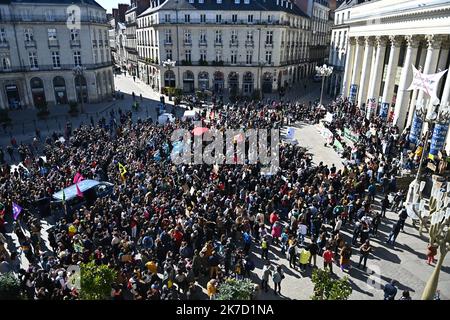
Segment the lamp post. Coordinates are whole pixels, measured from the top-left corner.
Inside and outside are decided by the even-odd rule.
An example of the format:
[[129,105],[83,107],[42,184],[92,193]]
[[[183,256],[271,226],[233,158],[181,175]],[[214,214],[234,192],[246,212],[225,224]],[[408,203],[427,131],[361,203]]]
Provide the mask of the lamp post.
[[322,105],[323,93],[325,78],[329,77],[332,73],[333,71],[333,67],[330,67],[325,64],[322,66],[316,66],[316,69],[317,75],[322,77],[322,83],[320,101],[320,105]]
[[[78,77],[84,77],[84,72],[85,68],[79,65],[78,65],[73,68],[73,73],[75,77],[75,82]],[[83,83],[80,78],[80,100],[81,101],[80,110],[81,113],[84,113],[84,100]]]
[[[163,67],[167,69],[168,71],[172,70],[175,66],[176,65],[176,61],[173,61],[170,59],[163,61]],[[172,101],[172,97],[171,94],[172,92],[169,88],[168,93],[169,97],[169,101]]]

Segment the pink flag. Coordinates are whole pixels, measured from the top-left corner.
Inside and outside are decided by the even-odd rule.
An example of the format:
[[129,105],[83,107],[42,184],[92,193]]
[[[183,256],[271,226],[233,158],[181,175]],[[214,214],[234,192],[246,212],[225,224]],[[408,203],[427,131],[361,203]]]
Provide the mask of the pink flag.
[[78,172],[77,172],[74,177],[73,183],[76,184],[79,182],[83,181],[84,179],[84,177]]
[[80,197],[84,197],[83,193],[81,191],[78,186],[78,184],[76,184],[77,196]]

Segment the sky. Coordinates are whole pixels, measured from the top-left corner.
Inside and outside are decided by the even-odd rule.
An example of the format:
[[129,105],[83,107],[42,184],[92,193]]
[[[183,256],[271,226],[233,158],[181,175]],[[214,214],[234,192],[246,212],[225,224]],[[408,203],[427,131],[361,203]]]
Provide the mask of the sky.
[[124,3],[129,4],[130,1],[128,0],[97,0],[95,1],[101,5],[101,6],[107,10],[107,13],[112,13],[112,8],[117,8],[118,3]]

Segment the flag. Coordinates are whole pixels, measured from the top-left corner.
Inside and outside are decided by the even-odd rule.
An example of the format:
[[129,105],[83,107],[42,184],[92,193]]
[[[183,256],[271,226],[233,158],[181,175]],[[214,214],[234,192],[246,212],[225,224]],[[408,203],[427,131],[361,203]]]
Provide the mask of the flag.
[[127,172],[127,171],[124,165],[123,165],[119,162],[118,164],[121,177],[124,178],[124,177]]
[[22,210],[22,208],[17,204],[13,202],[13,216],[14,220],[18,220],[17,219]]
[[84,197],[83,193],[81,191],[78,186],[78,184],[76,184],[77,196],[82,198],[83,197]]
[[407,90],[420,90],[425,92],[432,98],[437,100],[437,91],[439,82],[441,78],[447,70],[438,73],[430,74],[424,74],[420,71],[416,69],[414,65],[412,65],[413,71],[413,78],[412,82],[410,86]]
[[74,177],[73,183],[76,184],[79,182],[83,181],[84,179],[84,177],[78,172],[77,172]]

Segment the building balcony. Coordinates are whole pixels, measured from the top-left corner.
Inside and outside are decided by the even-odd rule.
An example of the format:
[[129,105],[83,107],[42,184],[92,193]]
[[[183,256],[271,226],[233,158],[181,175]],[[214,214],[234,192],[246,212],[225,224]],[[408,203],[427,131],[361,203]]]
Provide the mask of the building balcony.
[[270,43],[266,42],[265,44],[265,48],[273,48],[273,43]]
[[224,44],[220,41],[221,42],[216,41],[214,44],[215,47],[222,47],[223,45]]
[[0,42],[0,48],[5,49],[9,49],[9,42],[5,41],[1,41],[3,42]]
[[27,40],[29,41],[25,41],[25,47],[28,48],[36,48],[36,42],[33,40]]
[[234,40],[230,41],[230,42],[229,46],[232,47],[238,47],[238,41],[237,40]]
[[250,40],[246,40],[248,41],[245,41],[245,47],[254,47],[254,41]]
[[[30,66],[16,67],[11,67],[5,70],[0,69],[0,73],[9,73],[22,72],[45,71],[51,71],[55,70],[68,71],[72,72],[75,66],[74,64],[70,64],[66,65],[62,64],[58,67],[56,67],[52,64],[53,65],[39,65],[35,67]],[[106,67],[110,67],[113,65],[112,62],[104,62],[106,63],[88,64],[81,65],[88,70],[93,70]]]
[[49,38],[48,43],[49,48],[58,48],[59,46],[59,41],[56,39],[50,39]]
[[99,40],[98,43],[99,47],[102,48],[103,46],[103,40]]
[[93,40],[92,43],[93,48],[97,48],[98,44],[97,40]]
[[70,40],[70,47],[73,48],[77,47],[81,47],[81,41],[79,40]]
[[170,40],[166,41],[164,41],[164,45],[168,46],[172,46],[173,44],[174,43]]
[[184,41],[183,44],[185,46],[192,46],[192,41]]
[[207,42],[205,41],[200,41],[199,44],[199,46],[204,47],[208,46],[207,45]]

